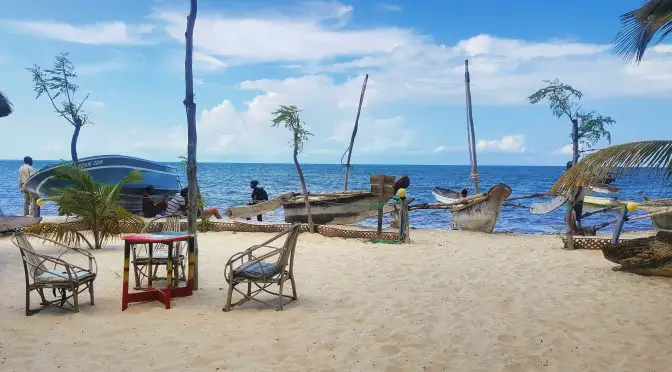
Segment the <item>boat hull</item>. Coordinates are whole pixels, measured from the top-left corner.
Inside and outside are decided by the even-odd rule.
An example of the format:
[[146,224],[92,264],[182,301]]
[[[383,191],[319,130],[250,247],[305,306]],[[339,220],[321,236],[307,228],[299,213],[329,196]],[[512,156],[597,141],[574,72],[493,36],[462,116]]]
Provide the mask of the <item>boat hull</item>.
[[[178,178],[173,167],[164,165],[143,159],[118,155],[103,155],[83,158],[78,161],[78,165],[89,172],[95,181],[99,183],[119,183],[131,170],[139,170],[144,180],[127,184],[121,189],[120,198],[122,207],[133,213],[140,212],[142,208],[141,199],[145,188],[150,185],[154,186],[156,190],[156,198],[164,195],[171,196],[179,191],[180,187]],[[69,181],[56,179],[54,171],[58,167],[69,162],[43,167],[26,181],[26,189],[31,193],[40,197],[52,197],[57,195],[58,189],[69,186]]]
[[[658,199],[645,202],[638,208],[648,213],[657,213],[669,211],[672,212],[672,199]],[[667,214],[663,214],[650,217],[654,228],[659,231],[672,231],[672,213]]]
[[448,204],[452,203],[456,201],[461,197],[460,193],[454,190],[445,188],[437,187],[432,188],[432,193],[438,203]]
[[[376,215],[381,198],[369,192],[361,192],[347,192],[336,194],[312,194],[309,199],[313,221],[316,224],[349,224],[357,222]],[[290,223],[298,222],[307,224],[308,220],[303,196],[299,195],[287,203],[283,204],[285,222]],[[384,212],[389,212],[390,208],[386,211],[384,206]]]
[[462,208],[452,210],[452,227],[459,230],[491,233],[493,231],[500,214],[502,204],[511,193],[512,189],[508,185],[502,184],[498,184],[489,190],[486,199]]

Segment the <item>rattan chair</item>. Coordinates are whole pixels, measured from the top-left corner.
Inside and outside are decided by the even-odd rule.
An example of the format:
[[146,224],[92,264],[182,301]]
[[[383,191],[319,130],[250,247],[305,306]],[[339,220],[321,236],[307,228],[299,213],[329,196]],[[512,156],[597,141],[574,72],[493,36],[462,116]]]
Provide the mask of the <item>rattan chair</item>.
[[[18,232],[12,236],[12,241],[20,250],[24,267],[26,290],[26,315],[32,315],[47,307],[52,306],[71,311],[78,312],[79,308],[78,295],[87,290],[89,291],[91,305],[94,306],[94,283],[97,273],[97,262],[91,253],[79,248],[67,246],[50,239],[37,235]],[[37,253],[34,249],[28,238],[39,239],[46,243],[50,243],[65,249],[57,258]],[[62,256],[69,253],[76,253],[85,256],[88,260],[88,268],[81,267],[63,260]],[[42,306],[38,309],[30,310],[30,294],[33,290],[39,293]],[[48,299],[48,291],[45,295],[45,290],[51,289],[54,299]]]
[[[224,273],[225,279],[229,285],[226,304],[222,311],[229,311],[231,307],[239,305],[249,300],[253,300],[275,308],[282,311],[285,304],[282,299],[288,299],[292,301],[297,299],[296,286],[293,271],[295,249],[302,225],[296,223],[283,232],[261,244],[253,246],[246,250],[233,255],[226,264]],[[277,296],[277,305],[255,297],[262,293],[266,293]],[[292,296],[282,294],[284,283],[289,280],[292,287]],[[286,236],[284,244],[280,249],[269,245],[283,236]],[[244,297],[235,303],[231,302],[234,289]],[[267,289],[274,285],[279,285],[279,292],[272,292]],[[242,291],[236,287],[242,284],[246,286],[246,290]],[[252,285],[256,286],[253,291]]]
[[[135,245],[132,251],[132,261],[134,270],[135,282],[135,289],[142,289],[142,279],[149,277],[147,271],[149,263],[149,256],[148,245]],[[148,232],[152,225],[158,221],[164,220],[161,229],[162,232],[181,232],[181,215],[169,215],[155,218],[146,223],[140,233]],[[152,251],[152,280],[165,279],[157,276],[159,266],[166,267],[168,263],[168,247],[164,244],[154,244]],[[183,253],[185,244],[182,242],[176,242],[174,248],[173,257],[178,269],[174,280],[186,280],[186,276],[185,257]]]

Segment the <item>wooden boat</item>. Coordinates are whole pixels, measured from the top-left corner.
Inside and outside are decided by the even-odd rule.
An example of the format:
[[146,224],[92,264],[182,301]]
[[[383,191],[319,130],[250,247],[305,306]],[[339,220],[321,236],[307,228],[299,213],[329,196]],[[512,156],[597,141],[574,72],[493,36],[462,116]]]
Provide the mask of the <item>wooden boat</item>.
[[476,200],[472,203],[467,202],[463,205],[454,207],[451,211],[452,213],[452,224],[453,228],[466,231],[489,232],[493,231],[500,214],[502,204],[511,193],[512,189],[507,184],[497,184],[481,197],[481,200]]
[[[172,196],[180,190],[180,186],[174,167],[138,158],[119,155],[102,155],[79,159],[78,165],[89,172],[96,182],[103,183],[119,183],[131,170],[138,170],[143,177],[142,181],[129,183],[122,187],[120,198],[122,207],[133,213],[142,211],[141,199],[145,188],[150,185],[154,186],[156,190],[156,198],[165,195]],[[26,181],[26,189],[31,193],[40,197],[49,197],[55,196],[59,188],[68,186],[68,182],[64,180],[59,180],[55,178],[54,170],[60,166],[69,162],[43,167]]]
[[644,202],[637,208],[645,211],[649,213],[658,213],[668,211],[670,211],[671,213],[666,214],[662,214],[656,215],[651,217],[652,224],[655,229],[659,231],[672,231],[672,205],[672,199],[652,199]]
[[0,210],[0,233],[14,231],[31,225],[40,223],[42,217],[22,216],[6,216],[2,215]]
[[[380,196],[370,191],[350,191],[348,192],[320,193],[309,195],[309,202],[311,206],[312,217],[315,224],[351,224],[377,215],[379,207],[384,207],[384,213],[390,213],[394,207],[386,205],[387,198],[382,201]],[[287,202],[283,204],[285,218],[285,222],[291,223],[296,222],[307,223],[307,214],[303,195],[299,194]]]
[[491,233],[499,217],[502,204],[512,191],[509,186],[501,183],[494,186],[486,193],[479,194],[478,173],[475,138],[471,101],[470,84],[470,79],[468,67],[468,60],[465,60],[465,83],[467,114],[467,133],[471,166],[472,179],[476,195],[464,197],[463,193],[448,188],[434,187],[432,193],[438,202],[444,204],[456,204],[450,208],[452,215],[452,229]]

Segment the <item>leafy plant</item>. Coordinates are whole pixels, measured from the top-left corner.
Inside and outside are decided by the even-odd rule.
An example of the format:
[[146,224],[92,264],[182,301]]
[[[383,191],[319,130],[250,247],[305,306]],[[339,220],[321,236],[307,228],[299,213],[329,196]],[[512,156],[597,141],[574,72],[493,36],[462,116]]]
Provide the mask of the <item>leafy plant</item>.
[[612,50],[617,54],[622,56],[628,61],[634,60],[638,63],[641,61],[645,52],[655,36],[659,35],[655,43],[659,43],[669,35],[672,31],[672,0],[648,0],[639,8],[621,15],[621,28],[618,33]]
[[[93,124],[86,113],[82,112],[82,107],[88,98],[88,94],[79,102],[75,96],[80,87],[74,83],[77,77],[74,66],[68,57],[68,53],[60,53],[55,58],[53,67],[50,69],[43,69],[37,65],[26,69],[31,72],[33,81],[33,89],[36,94],[36,99],[44,94],[48,97],[56,113],[68,121],[74,128],[73,135],[71,141],[71,155],[73,163],[78,161],[77,148],[77,142],[82,125]],[[55,101],[60,97],[62,98],[60,102]]]
[[56,227],[51,231],[46,231],[57,240],[68,244],[83,238],[92,249],[100,249],[105,242],[121,233],[123,225],[129,223],[142,223],[141,219],[127,211],[120,206],[120,195],[121,189],[126,183],[142,181],[142,175],[136,170],[131,171],[117,184],[96,183],[90,174],[85,170],[74,164],[65,164],[55,169],[55,178],[68,181],[69,185],[59,190],[56,196],[48,198],[58,204],[62,212],[78,216],[87,229],[91,230],[93,235],[93,245],[75,230],[75,225],[63,224],[61,228]]
[[309,194],[301,167],[298,161],[298,154],[302,152],[304,144],[312,134],[305,127],[305,123],[301,120],[299,115],[301,111],[295,106],[280,105],[272,114],[274,117],[272,120],[272,127],[278,127],[283,126],[291,131],[294,139],[291,142],[293,146],[293,160],[299,176],[302,188],[308,219],[310,233],[314,232],[314,227],[312,217],[312,213],[309,201]]
[[4,93],[0,91],[0,118],[6,117],[10,115],[13,111],[11,102],[9,100],[5,95]]
[[659,140],[657,141],[646,141],[634,142],[616,145],[593,153],[589,155],[579,163],[565,172],[552,188],[551,193],[559,193],[567,191],[574,187],[590,184],[611,175],[619,177],[625,174],[633,174],[644,168],[651,172],[656,172],[663,177],[672,177],[672,141]]
[[572,132],[570,136],[572,140],[572,163],[577,164],[579,157],[579,144],[585,149],[590,149],[603,138],[611,145],[611,134],[606,128],[607,125],[612,125],[616,122],[611,117],[601,115],[594,111],[584,112],[579,102],[583,96],[582,92],[573,88],[573,87],[557,79],[553,80],[543,80],[548,85],[527,97],[531,104],[535,104],[544,101],[548,101],[551,111],[556,118],[567,117],[572,124]]

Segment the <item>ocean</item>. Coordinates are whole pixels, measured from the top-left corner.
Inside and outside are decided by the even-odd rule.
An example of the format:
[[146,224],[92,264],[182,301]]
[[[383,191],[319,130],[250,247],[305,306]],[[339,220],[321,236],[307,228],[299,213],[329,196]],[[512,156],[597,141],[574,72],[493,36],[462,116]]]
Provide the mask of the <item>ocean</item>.
[[[293,164],[255,164],[203,163],[198,165],[198,179],[208,207],[216,207],[223,213],[227,207],[246,204],[250,199],[249,180],[258,179],[271,198],[285,192],[302,190]],[[433,186],[456,188],[467,188],[474,193],[470,181],[470,167],[461,165],[352,165],[350,179],[350,189],[369,189],[369,174],[383,174],[399,176],[407,174],[411,181],[407,195],[416,199],[417,203],[435,203],[431,190]],[[481,190],[485,190],[497,183],[507,183],[513,190],[512,197],[548,191],[565,169],[561,166],[487,166],[479,166]],[[533,233],[552,233],[561,231],[564,227],[564,208],[545,215],[532,215],[527,209],[505,206],[495,229],[500,232]],[[6,214],[22,214],[23,199],[18,187],[18,169],[23,161],[0,160],[0,208]],[[344,174],[342,165],[322,164],[307,164],[302,165],[308,187],[311,192],[340,191],[343,187]],[[665,184],[646,175],[639,175],[617,185],[621,187],[621,198],[641,201],[640,191],[646,191],[650,197],[671,197],[669,183]],[[419,210],[410,212],[410,226],[417,228],[450,228],[450,212],[439,210]],[[627,223],[626,230],[644,230],[652,228],[649,218]],[[615,218],[616,214],[599,214],[584,221],[584,226]],[[282,207],[264,216],[265,221],[283,221]],[[42,216],[57,215],[54,203],[47,203],[42,209]],[[176,167],[182,183],[186,187],[186,178],[178,163],[165,163]],[[35,161],[35,169],[58,161]],[[525,205],[550,199],[538,199],[515,201]],[[361,223],[368,226],[375,226],[375,218]],[[607,228],[600,231],[611,231]]]

